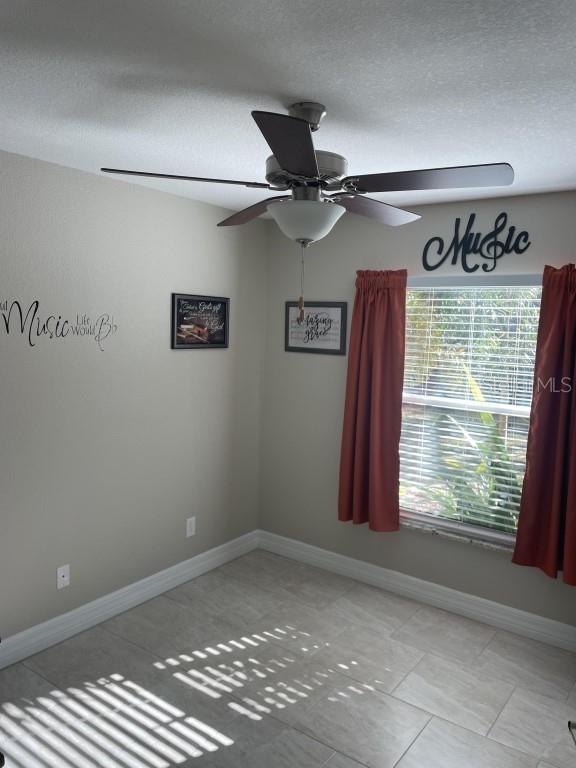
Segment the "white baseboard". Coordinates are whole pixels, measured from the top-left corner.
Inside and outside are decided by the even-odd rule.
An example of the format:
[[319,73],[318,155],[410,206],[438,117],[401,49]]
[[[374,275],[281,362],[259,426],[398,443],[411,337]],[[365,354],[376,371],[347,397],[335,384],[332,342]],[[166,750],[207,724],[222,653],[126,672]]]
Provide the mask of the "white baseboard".
[[258,547],[259,531],[253,531],[240,537],[202,553],[68,612],[4,639],[0,645],[0,669],[13,664],[136,606],[182,584],[191,579],[228,562]]
[[258,544],[260,548],[355,579],[406,597],[533,639],[571,651],[576,652],[576,627],[546,618],[492,601],[355,559],[265,531],[259,531]]
[[368,563],[262,530],[256,530],[189,559],[66,613],[7,638],[0,645],[0,669],[13,664],[136,606],[259,547],[268,551],[310,564],[439,608],[524,636],[562,648],[576,652],[576,627],[559,622]]

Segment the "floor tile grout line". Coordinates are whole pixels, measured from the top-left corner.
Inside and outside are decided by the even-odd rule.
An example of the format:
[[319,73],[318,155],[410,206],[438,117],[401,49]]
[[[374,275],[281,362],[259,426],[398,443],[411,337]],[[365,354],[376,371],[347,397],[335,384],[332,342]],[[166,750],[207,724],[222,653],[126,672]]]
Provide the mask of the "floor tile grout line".
[[[401,679],[391,690],[386,693],[391,696],[392,696],[398,700],[403,700],[394,695],[399,686],[406,680],[408,676],[415,672],[415,671],[421,663],[423,663],[427,656],[432,654],[423,652],[423,656],[415,663],[413,667],[406,672]],[[404,703],[409,703],[408,701]]]
[[[402,620],[398,619],[400,623],[388,629],[373,628],[374,622],[386,626],[380,617],[371,617],[372,622],[357,620],[359,624],[373,631],[386,631],[386,636],[390,639],[396,642],[400,642],[392,636],[399,631],[425,606],[421,604],[417,604],[418,607],[406,618]],[[341,598],[349,596],[349,591],[325,607],[345,611],[346,609],[336,605]],[[359,582],[359,586],[368,587],[377,591],[397,597],[391,593],[384,589]],[[417,603],[407,598],[399,598],[411,602]],[[397,617],[392,617],[396,620]]]
[[[465,660],[456,658],[453,654],[449,656],[448,652],[444,656],[440,650],[433,651],[425,650],[405,639],[400,639],[395,636],[405,625],[409,623],[411,619],[416,617],[419,612],[418,610],[410,619],[408,619],[403,626],[395,630],[389,635],[390,639],[417,649],[426,653],[430,653],[448,661],[453,661],[462,664],[467,664]],[[481,648],[471,661],[478,661],[494,638],[497,631],[494,627],[494,631],[489,640]],[[474,622],[476,621],[448,611],[444,611],[457,618],[462,618],[475,623],[479,624],[482,622]],[[432,606],[422,605],[423,610]],[[482,626],[490,627],[490,625],[484,625]],[[435,609],[439,611],[444,609]]]
[[[286,725],[287,728],[297,732],[333,750],[335,754],[341,755],[353,761],[366,768],[371,768],[367,764],[338,749],[333,745],[321,740],[317,735],[311,735],[310,733],[303,730],[297,726],[288,724],[271,714],[271,717],[282,724]],[[323,765],[323,767],[329,764],[329,762],[333,759],[334,755],[331,755]],[[315,709],[318,704],[316,704],[310,709]]]
[[[480,738],[484,738],[489,739],[492,743],[512,749],[524,755],[534,758],[534,755],[524,750],[517,747],[511,747],[503,742],[501,742],[489,735],[493,728],[514,694],[521,687],[510,683],[512,690],[493,721],[486,733],[482,733],[464,724],[455,722],[445,717],[429,711],[422,707],[406,701],[398,697],[394,696],[393,692],[398,686],[391,691],[385,691],[377,688],[373,691],[378,695],[385,696],[389,696],[429,716],[427,723],[434,719],[439,720],[449,725],[466,731]],[[370,684],[368,681],[346,675],[346,672],[338,670],[338,674],[362,684]],[[313,710],[324,700],[322,699],[313,706]],[[405,679],[416,667],[415,667],[402,678]],[[276,717],[274,713],[269,714],[282,722],[285,722]],[[333,748],[338,751],[333,745],[327,745]],[[444,661],[443,657],[437,657]],[[555,698],[550,701],[558,701]],[[311,735],[303,731],[307,736]],[[423,661],[424,657],[416,666]],[[309,661],[313,664],[313,659]],[[295,730],[300,730],[296,727]],[[415,741],[418,736],[413,740]]]
[[140,645],[136,642],[123,636],[104,625],[111,620],[106,620],[93,626],[83,630],[47,648],[24,659],[17,663],[25,665],[29,670],[38,674],[46,680],[52,685],[59,686],[44,675],[38,672],[34,667],[30,666],[28,662],[37,656],[43,655],[76,638],[86,633],[92,632],[93,630],[98,629],[116,638],[123,640],[143,652],[155,657],[155,660],[164,661],[163,657],[155,652]]
[[504,704],[500,710],[497,716],[488,730],[485,736],[493,741],[497,742],[497,740],[492,738],[490,734],[494,728],[497,722],[510,702],[512,698],[516,692],[518,688],[517,684],[513,684],[512,683],[513,687],[512,691]]
[[[495,719],[485,734],[473,729],[466,725],[453,721],[448,718],[430,711],[394,695],[393,693],[383,694],[392,696],[397,700],[416,708],[430,715],[431,718],[434,718],[455,727],[463,729],[470,733],[480,737],[489,739],[494,743],[501,745],[508,746],[489,736],[490,732],[494,726],[512,697],[518,686],[511,684],[513,689]],[[525,754],[522,750],[516,750]]]
[[[281,723],[327,746],[357,762],[359,762],[357,759],[343,753],[333,745],[322,741],[316,736],[303,730],[297,726],[289,723],[283,720],[273,711],[266,715]],[[432,719],[437,716],[422,708],[406,702],[401,702],[412,709],[420,712],[429,718],[415,737],[413,741],[417,739],[420,734]],[[325,700],[326,696],[324,694],[319,700],[311,706],[310,711],[316,710]],[[387,693],[376,689],[370,692],[379,696],[393,698]],[[357,682],[367,684],[365,681],[354,680]],[[234,692],[230,693],[234,698]],[[360,762],[361,766],[366,764]]]
[[[26,663],[27,659],[18,663],[25,667],[30,671],[47,682],[52,687],[60,691],[63,687],[55,683],[43,674],[32,668]],[[59,725],[49,726],[44,725],[44,729],[49,732],[57,731]],[[10,740],[20,743],[20,739],[12,736]],[[34,701],[37,702],[39,697],[45,694],[41,694],[34,697]],[[22,699],[32,698],[25,696],[17,698],[19,702]],[[79,722],[84,722],[86,718],[78,717]],[[0,702],[1,705],[7,702]],[[49,696],[49,694],[45,695]]]
[[320,768],[330,768],[330,764],[333,760],[336,755],[343,757],[346,759],[351,761],[362,768],[370,768],[369,765],[350,756],[340,750],[335,749],[332,747],[334,749],[334,753]]
[[[414,618],[417,614],[425,605],[420,605],[413,613],[390,632],[390,638],[394,640],[393,635],[403,629],[408,622]],[[384,591],[386,590],[381,590]]]
[[408,746],[402,753],[398,759],[394,762],[393,766],[397,766],[407,753],[412,747],[420,737],[424,731],[432,721],[434,719],[434,715],[428,712],[429,718]]
[[494,626],[470,617],[443,608],[439,608],[431,604],[422,603],[417,611],[399,628],[395,630],[393,634],[400,631],[402,628],[420,613],[427,610],[444,613],[459,620],[472,623],[491,630],[491,634],[489,638],[482,646],[481,650],[478,652],[477,657],[483,654],[487,647],[494,639],[496,635],[500,630]]
[[[51,686],[57,687],[59,686],[54,686],[54,683],[42,673],[32,668],[26,663],[29,660],[26,659],[12,666],[17,667],[19,663],[34,674],[35,674],[46,682]],[[1,704],[5,702],[0,702]]]
[[[192,613],[194,611],[194,607],[187,603],[182,602],[171,596],[172,589],[167,591],[156,596],[153,600],[157,599],[159,596],[165,598]],[[195,596],[201,606],[209,610],[210,608],[209,603],[199,596]],[[123,613],[128,613],[132,610],[139,608],[146,603],[142,603]],[[105,621],[112,621],[124,614],[118,614]],[[187,584],[191,583],[196,579],[192,579],[179,586],[184,586]]]
[[[118,633],[108,628],[101,627],[107,632],[117,638],[133,645],[143,651],[151,655],[155,656],[155,659],[165,664],[166,660],[166,656],[150,650],[149,648],[142,646]],[[258,647],[271,648],[276,649],[280,652],[286,653],[290,652],[287,648],[271,640],[267,640],[266,644],[260,643]],[[305,657],[301,657],[297,654],[291,651],[301,662],[308,661]],[[247,630],[242,634],[250,636],[250,632]],[[180,666],[188,665],[191,662],[183,662]],[[201,666],[201,663],[195,665],[196,667]],[[256,654],[258,650],[254,649],[254,653]],[[243,630],[238,630],[239,634]]]
[[100,629],[113,637],[121,640],[133,646],[142,652],[154,657],[154,660],[162,662],[165,661],[165,657],[143,646],[131,639],[127,638],[115,631],[104,625],[104,623],[97,625]]
[[[389,693],[393,696],[397,689],[406,679],[410,675],[416,672],[417,668],[422,664],[430,657],[439,661],[454,665],[466,674],[472,675],[479,680],[484,680],[504,683],[510,685],[514,688],[519,686],[511,682],[499,678],[493,674],[489,674],[481,677],[479,671],[469,665],[465,662],[455,657],[442,656],[441,654],[433,650],[424,652],[424,655],[417,663]],[[499,711],[498,717],[500,715],[510,697],[508,697],[507,701]]]
[[[333,745],[320,739],[317,734],[312,734],[295,725],[285,721],[280,718],[274,710],[265,714],[287,728],[295,731],[333,750],[335,753],[340,754],[356,762],[360,765],[369,768],[368,765],[345,753],[338,749]],[[318,701],[311,706],[310,711],[316,710],[324,701],[326,697],[324,694]],[[232,691],[229,695],[244,703],[244,699],[237,695]],[[376,690],[376,694],[387,696],[388,694]],[[433,716],[424,710],[420,710],[431,718]],[[325,766],[333,758],[333,754],[324,765]],[[420,709],[411,705],[415,709]],[[357,680],[354,682],[362,682]]]
[[[301,734],[326,747],[333,750],[333,754],[322,764],[322,768],[327,765],[333,759],[335,754],[339,754],[354,761],[365,768],[369,768],[368,765],[345,753],[338,749],[333,745],[323,741],[317,736],[302,730],[296,726],[291,725],[275,718],[278,722],[282,722],[288,727],[286,728]],[[315,704],[312,708],[313,709],[317,708]]]
[[[84,734],[81,736],[86,740],[86,746],[79,746],[75,741],[71,741],[69,735],[63,733],[63,729],[69,731],[74,735],[78,729],[68,723],[57,722],[55,725],[47,725],[42,722],[40,726],[43,733],[55,734],[68,745],[69,741],[72,748],[80,753],[84,752],[88,754],[86,747],[93,748],[92,739]],[[110,719],[108,714],[89,712],[90,719],[86,717],[78,716],[74,716],[75,722],[90,726],[100,732],[100,728],[94,725],[94,716],[107,721]],[[156,726],[145,729],[153,735],[155,734],[159,739],[164,738],[163,734],[157,733],[167,726],[159,721]],[[21,737],[13,737],[9,735],[6,744],[11,742],[21,745]],[[108,713],[118,714],[120,708],[110,705]],[[108,745],[102,747],[96,743],[96,748],[102,749],[105,753],[110,751]],[[122,717],[134,719],[132,714],[124,713]],[[112,743],[119,740],[115,737],[109,741]],[[138,736],[138,744],[143,740]],[[135,705],[126,705],[132,706],[136,709],[139,708]],[[150,700],[142,700],[147,704]],[[131,746],[128,751],[133,751]],[[31,718],[36,722],[32,714]],[[112,724],[117,727],[113,720]],[[86,707],[85,702],[82,706]],[[24,764],[21,768],[25,768]],[[23,747],[28,750],[28,747]]]
[[[485,652],[491,644],[496,638],[497,635],[499,631],[497,627],[492,627],[494,631],[493,632],[490,638],[482,648],[482,650],[478,653],[476,658],[479,659]],[[488,626],[492,626],[490,625],[485,625]]]
[[[19,663],[24,665],[28,669],[41,677],[52,686],[59,691],[66,690],[72,686],[69,685],[63,686],[55,682],[45,674],[39,672],[28,664],[26,662],[33,656]],[[162,657],[152,653],[147,649],[142,648],[135,643],[112,632],[105,628],[101,624],[97,626],[112,636],[116,637],[153,656],[159,661],[163,661]],[[116,707],[110,706],[110,711],[115,712],[120,711],[120,707]],[[80,716],[79,720],[83,721],[86,719]],[[83,632],[90,632],[94,627],[87,630]],[[56,647],[62,643],[60,643],[51,647]],[[47,728],[51,732],[54,728]],[[81,685],[79,682],[72,685]],[[64,640],[63,643],[68,641]],[[77,637],[78,635],[72,636]],[[73,638],[68,638],[69,640]]]
[[[164,593],[158,596],[165,597],[180,606],[192,611],[194,610],[193,606],[180,601],[173,597],[168,593]],[[226,608],[221,611],[210,615],[210,621],[214,621],[225,618]],[[289,598],[300,605],[300,606],[310,610],[315,610],[308,603],[304,603],[295,596]],[[274,609],[271,610],[257,617],[255,621],[263,621],[267,619],[267,617],[274,613]],[[211,607],[209,603],[200,596],[196,596],[201,605],[210,611]],[[273,591],[263,587],[257,587],[267,593],[272,597],[274,595]],[[113,618],[107,621],[112,621],[115,617],[111,617]],[[243,586],[247,586],[246,581]],[[250,584],[251,587],[256,585]],[[137,609],[139,606],[135,606]]]
[[[355,587],[351,587],[335,597],[328,600],[325,604],[320,607],[312,602],[309,602],[303,599],[297,594],[291,593],[287,593],[285,597],[298,604],[302,607],[311,611],[321,611],[333,607],[338,600],[348,594]],[[256,584],[250,580],[244,579],[243,583],[245,586],[256,587],[266,592],[271,596],[276,596],[275,590],[259,584]],[[237,580],[241,580],[240,576]]]
[[[338,573],[327,568],[300,560],[296,560],[284,555],[279,555],[272,553],[277,557],[299,567],[305,567],[310,568],[325,574],[328,574],[344,581],[350,582],[350,586],[346,589],[340,595],[329,602],[329,604],[339,599],[351,591],[359,586],[367,586],[365,582],[357,580],[353,577]],[[235,578],[239,579],[253,586],[259,586],[263,589],[267,589],[259,584],[255,584],[254,580],[245,576],[244,574],[236,574]],[[256,551],[269,552],[266,549],[258,548]],[[250,555],[251,553],[239,557],[234,559],[237,560]],[[229,563],[220,566],[221,569],[225,569]],[[290,565],[284,566],[288,570]],[[278,575],[282,577],[282,572]],[[312,607],[308,603],[308,607]]]
[[550,701],[558,703],[567,704],[567,701],[561,701],[530,690],[522,687],[521,685],[514,685],[514,689],[510,696],[486,735],[486,738],[492,742],[499,745],[504,746],[509,749],[513,749],[529,756],[538,761],[538,764],[543,761],[549,762],[553,765],[553,761],[543,755],[534,755],[534,754],[518,748],[519,747],[511,747],[508,743],[502,742],[490,735],[501,715],[515,693],[519,691],[523,691],[527,693],[533,693],[538,696],[542,696],[550,699]]
[[332,747],[328,747],[326,748],[332,749],[332,753],[326,760],[322,762],[321,766],[318,768],[325,768],[332,759],[336,753],[336,752]]
[[415,618],[425,609],[431,607],[424,604],[420,604],[418,609],[414,613],[411,617],[404,622],[401,627],[399,627],[391,633],[391,638],[395,640],[394,635],[406,626],[411,620]]
[[[27,665],[26,665],[28,669],[36,674],[50,684],[50,685],[59,690],[66,689],[71,686],[61,686],[55,683],[44,675],[39,673],[38,673]],[[43,725],[44,729],[49,732],[54,732],[58,733],[61,726],[59,723],[51,726]],[[122,711],[122,707],[117,707],[110,705],[109,711],[115,713]],[[88,718],[79,716],[77,718],[78,722],[90,722]],[[151,729],[151,733],[163,727],[161,722],[159,722],[156,728]],[[278,722],[286,726],[287,730],[290,726],[277,718],[273,718]],[[313,739],[335,751],[334,747],[324,744],[317,739]],[[231,692],[230,697],[233,698],[237,698]],[[19,741],[19,739],[8,739],[12,741]],[[90,717],[93,717],[93,713],[89,712]],[[144,704],[149,701],[143,699]],[[311,738],[309,734],[303,734]],[[131,715],[126,714],[127,718]],[[138,709],[136,705],[133,706]],[[132,645],[136,645],[133,642]],[[160,659],[163,657],[157,657]],[[104,715],[98,715],[104,717]],[[331,759],[331,755],[328,759]]]
[[[452,721],[447,718],[420,707],[409,702],[404,702],[403,700],[397,699],[397,700],[415,709],[419,709],[423,713],[429,715],[429,722],[435,719],[440,721],[452,727],[464,730],[473,735],[483,739],[488,737],[484,734],[480,733],[476,730],[474,730],[467,726]],[[493,740],[491,740],[495,743],[500,743]]]
[[443,717],[434,714],[432,717],[445,723],[451,726],[463,729],[476,736],[483,739],[488,739],[493,744],[514,751],[520,755],[529,757],[538,761],[544,760],[541,758],[530,753],[491,738],[487,735],[483,735],[466,727],[452,722]]
[[[27,659],[18,663],[20,663],[35,674],[36,674],[47,682],[54,688],[59,691],[63,691],[75,686],[82,684],[76,683],[71,686],[70,685],[62,686],[54,682],[44,674],[43,674],[26,664]],[[54,732],[58,732],[61,724],[57,723],[56,725],[49,726],[45,725],[43,726],[45,730],[51,733]],[[89,711],[89,717],[77,716],[78,722],[86,723],[90,723],[89,718],[93,718],[94,714]],[[122,707],[109,705],[109,711],[115,713],[122,711]],[[148,703],[149,700],[143,700],[144,703]],[[97,712],[97,716],[105,717],[104,715],[100,715],[99,716]],[[160,722],[157,727],[162,727]],[[36,702],[39,697],[35,697]],[[139,708],[135,705],[134,705],[137,710]],[[28,698],[26,697],[19,697],[22,698]],[[89,629],[84,631],[90,631]],[[133,642],[132,645],[136,645]]]
[[[391,696],[393,690],[395,690],[400,684],[415,668],[419,664],[421,660],[419,660],[414,667],[407,671],[399,682],[399,683],[394,686],[392,690],[386,690],[376,687],[372,681],[368,681],[352,674],[348,671],[340,669],[336,669],[337,673],[350,680],[361,684],[373,686],[375,692],[382,694]],[[314,655],[308,659],[309,663],[315,663],[319,666],[319,660],[315,660],[315,655]],[[329,666],[338,666],[338,663],[334,664]]]
[[442,652],[442,649],[426,650],[412,643],[408,640],[400,640],[390,635],[390,639],[400,644],[408,646],[409,648],[421,651],[425,655],[431,655],[448,662],[465,666],[469,663],[473,663],[479,660],[479,656],[475,656],[468,661],[457,657],[452,653],[450,651]]

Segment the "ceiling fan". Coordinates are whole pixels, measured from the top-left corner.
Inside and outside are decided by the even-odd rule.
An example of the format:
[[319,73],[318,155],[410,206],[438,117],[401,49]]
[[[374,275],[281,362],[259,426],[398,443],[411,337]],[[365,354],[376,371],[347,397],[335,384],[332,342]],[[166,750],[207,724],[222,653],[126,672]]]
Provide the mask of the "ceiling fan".
[[498,163],[347,176],[347,159],[338,154],[314,149],[312,132],[317,131],[326,112],[324,105],[314,102],[297,102],[290,107],[288,115],[263,111],[253,111],[252,116],[273,153],[266,161],[266,182],[253,182],[105,168],[100,169],[106,173],[165,179],[172,179],[237,185],[290,193],[264,199],[226,218],[217,226],[228,226],[244,224],[268,211],[286,236],[306,246],[326,236],[346,211],[368,217],[391,226],[398,226],[419,219],[419,215],[365,196],[372,193],[419,190],[503,186],[513,184],[514,170],[508,163]]

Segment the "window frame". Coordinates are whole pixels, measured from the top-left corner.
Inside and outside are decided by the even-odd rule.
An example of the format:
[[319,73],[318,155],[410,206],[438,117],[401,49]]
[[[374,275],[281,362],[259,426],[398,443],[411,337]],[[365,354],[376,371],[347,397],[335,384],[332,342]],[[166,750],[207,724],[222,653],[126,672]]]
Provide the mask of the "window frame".
[[[401,508],[400,507],[400,527],[431,533],[446,538],[483,546],[491,549],[512,550],[517,536],[513,534],[433,516]],[[536,287],[542,285],[542,274],[514,274],[470,276],[457,275],[408,277],[407,290],[414,288],[459,288],[508,287]],[[402,403],[421,403],[425,399],[418,395],[403,392]]]

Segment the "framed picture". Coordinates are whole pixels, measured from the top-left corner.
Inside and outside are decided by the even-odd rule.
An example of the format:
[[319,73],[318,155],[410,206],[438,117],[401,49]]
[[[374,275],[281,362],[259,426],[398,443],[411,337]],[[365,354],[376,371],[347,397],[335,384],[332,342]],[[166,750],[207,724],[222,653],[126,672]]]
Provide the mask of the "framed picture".
[[299,321],[299,307],[297,301],[287,301],[285,307],[285,351],[342,355],[346,355],[347,311],[347,302],[315,301],[305,301],[303,322]]
[[229,299],[221,297],[172,293],[171,329],[171,349],[205,349],[228,348],[229,306]]

